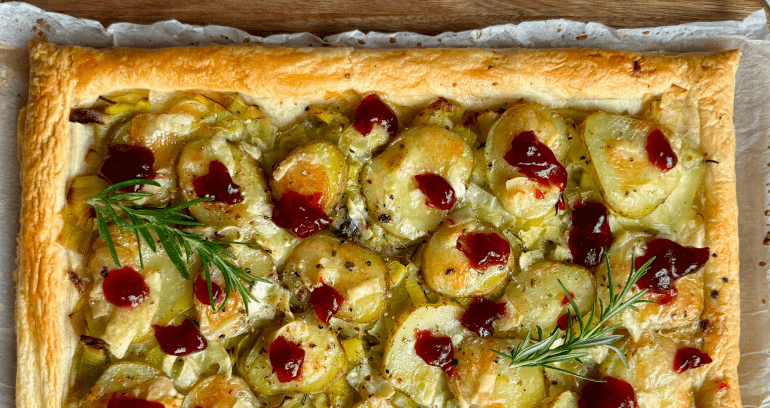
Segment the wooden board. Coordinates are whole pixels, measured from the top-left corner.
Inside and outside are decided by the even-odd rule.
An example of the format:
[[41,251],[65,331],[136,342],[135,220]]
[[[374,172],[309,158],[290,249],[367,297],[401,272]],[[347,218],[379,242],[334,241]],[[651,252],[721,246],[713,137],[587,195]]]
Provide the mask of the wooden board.
[[237,27],[255,35],[308,31],[320,36],[324,36],[354,29],[390,32],[397,31],[412,31],[431,35],[449,31],[457,31],[485,27],[490,25],[557,18],[600,22],[613,27],[626,28],[661,26],[697,21],[740,20],[760,8],[770,11],[764,0],[522,0],[396,0],[392,1],[364,0],[346,1],[334,0],[60,0],[27,0],[32,4],[47,10],[100,21],[105,26],[115,22],[149,23],[163,20],[176,19],[184,23],[200,25],[213,24]]

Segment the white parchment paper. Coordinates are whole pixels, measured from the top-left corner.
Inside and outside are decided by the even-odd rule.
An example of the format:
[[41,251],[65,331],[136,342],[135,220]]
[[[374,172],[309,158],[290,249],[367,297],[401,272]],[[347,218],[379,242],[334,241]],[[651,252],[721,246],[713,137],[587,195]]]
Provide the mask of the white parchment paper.
[[199,27],[168,21],[147,25],[119,23],[106,28],[97,22],[44,11],[24,3],[2,3],[0,11],[0,407],[14,407],[15,370],[14,293],[13,272],[15,265],[20,199],[16,136],[16,114],[26,101],[28,81],[27,44],[32,37],[45,38],[54,43],[98,47],[116,46],[153,48],[199,44],[266,43],[293,46],[341,46],[387,48],[420,47],[517,47],[540,48],[589,47],[634,50],[664,50],[673,52],[712,51],[741,48],[743,53],[737,76],[735,107],[735,122],[737,138],[737,185],[740,215],[741,301],[741,362],[739,368],[742,398],[745,407],[770,408],[770,324],[770,265],[770,246],[763,244],[770,231],[770,77],[770,45],[764,10],[759,10],[742,21],[729,21],[640,29],[612,29],[600,24],[555,20],[503,25],[456,33],[445,33],[434,37],[405,32],[389,34],[354,31],[322,38],[305,33],[257,37],[233,28],[217,26]]

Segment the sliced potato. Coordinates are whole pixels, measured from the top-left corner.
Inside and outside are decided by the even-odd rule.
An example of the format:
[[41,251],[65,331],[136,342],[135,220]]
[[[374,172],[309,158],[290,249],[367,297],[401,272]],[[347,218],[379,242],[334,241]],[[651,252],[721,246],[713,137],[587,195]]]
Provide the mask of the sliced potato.
[[435,336],[446,336],[450,338],[457,354],[457,346],[471,334],[459,321],[464,311],[458,304],[445,303],[419,305],[400,316],[387,341],[383,359],[382,375],[396,388],[403,392],[420,405],[435,406],[442,406],[451,395],[447,374],[440,368],[428,364],[414,351],[417,338],[417,331],[428,330]]
[[[425,282],[429,288],[441,294],[452,297],[464,297],[483,296],[494,292],[500,289],[506,284],[508,276],[515,261],[510,244],[500,230],[489,224],[474,219],[456,220],[451,220],[443,224],[431,237],[422,253],[422,272]],[[499,261],[504,264],[491,264],[484,268],[474,268],[469,258],[460,248],[461,237],[468,237],[470,234],[494,234],[504,242],[506,252],[501,252]],[[492,248],[478,248],[482,249],[494,249]]]
[[513,339],[483,339],[475,337],[471,337],[462,342],[458,348],[456,356],[458,362],[456,374],[453,379],[453,383],[456,394],[465,406],[482,407],[532,408],[538,406],[547,394],[544,372],[542,367],[516,367],[511,365],[509,361],[491,350],[509,352],[522,341]]
[[569,145],[567,126],[563,119],[548,107],[532,102],[523,102],[510,107],[494,124],[490,129],[487,138],[485,155],[487,164],[487,173],[490,187],[505,209],[516,217],[528,219],[541,217],[554,209],[562,189],[555,185],[544,186],[537,181],[529,178],[505,160],[505,156],[511,149],[514,138],[523,132],[532,131],[540,142],[546,145],[554,154],[557,160],[561,161],[565,158]]
[[371,218],[377,221],[387,232],[407,240],[416,240],[426,235],[436,227],[447,212],[426,205],[426,196],[419,190],[415,175],[430,173],[438,175],[448,182],[458,200],[463,196],[473,168],[473,150],[455,134],[443,128],[435,126],[408,128],[381,153],[364,168],[362,175],[362,189]]
[[578,408],[578,403],[580,396],[574,392],[570,391],[564,391],[544,401],[542,408]]
[[586,268],[576,265],[557,262],[543,262],[534,265],[527,270],[514,277],[505,292],[509,313],[497,321],[497,328],[502,331],[513,330],[518,336],[524,337],[529,330],[536,337],[537,327],[541,328],[544,334],[549,333],[557,326],[557,320],[569,310],[572,314],[572,308],[566,296],[558,283],[560,281],[572,296],[582,314],[588,314],[596,298],[596,284],[592,275]]
[[653,122],[643,121],[622,115],[603,112],[599,112],[589,116],[583,123],[580,138],[596,176],[602,194],[610,207],[616,212],[628,218],[637,219],[649,214],[663,202],[678,184],[681,176],[681,160],[672,168],[664,172],[650,161],[646,148],[648,137],[654,131],[661,131],[676,155],[680,155],[681,141],[673,132]]
[[214,375],[201,380],[193,387],[185,398],[182,404],[182,408],[194,408],[198,407],[217,408],[257,408],[263,406],[255,396],[244,380],[236,376]]
[[356,405],[354,408],[396,408],[391,402],[386,399],[376,398],[370,398]]
[[326,141],[319,141],[309,143],[294,150],[274,168],[270,182],[274,199],[278,202],[283,193],[290,190],[305,196],[320,194],[320,206],[327,214],[338,204],[347,183],[348,167],[343,154],[338,147]]
[[411,126],[422,126],[433,125],[451,129],[456,125],[461,124],[466,110],[459,104],[444,98],[440,98],[432,103],[418,114],[413,120]]
[[153,180],[161,185],[160,187],[152,186],[144,186],[141,191],[151,193],[155,195],[137,203],[149,206],[163,206],[172,200],[177,194],[177,173],[176,162],[179,156],[179,152],[190,137],[191,132],[196,128],[195,118],[187,114],[157,114],[146,113],[134,115],[127,124],[117,128],[119,130],[111,137],[110,146],[119,144],[144,147],[152,151],[154,160],[152,168],[155,172]]
[[163,370],[172,380],[176,388],[182,392],[187,393],[200,378],[216,374],[230,376],[232,371],[232,364],[229,356],[222,343],[217,341],[213,341],[208,343],[207,347],[202,351],[183,356],[174,356],[163,353],[163,359],[160,365]]
[[354,243],[341,239],[326,231],[321,231],[301,242],[287,260],[282,269],[282,280],[292,293],[307,293],[293,298],[293,305],[303,309],[309,307],[309,292],[322,284],[330,286],[340,294],[344,300],[338,312],[334,317],[354,323],[372,323],[384,312],[389,279],[387,266],[374,251]]
[[674,357],[677,351],[677,345],[670,339],[663,336],[642,338],[637,343],[627,339],[618,344],[619,348],[624,351],[628,364],[628,368],[624,365],[621,359],[614,353],[600,365],[599,370],[602,375],[610,376],[626,381],[634,388],[639,407],[685,408],[695,406],[692,393],[692,376],[685,374],[677,374],[673,369]]
[[190,201],[201,197],[197,195],[193,182],[198,178],[209,174],[211,162],[220,162],[225,166],[232,182],[238,186],[242,201],[232,204],[215,200],[198,203],[190,207],[190,212],[200,222],[220,228],[227,226],[241,226],[247,224],[256,216],[270,216],[271,212],[270,199],[262,170],[255,158],[249,151],[252,147],[246,143],[229,141],[223,136],[215,136],[210,138],[191,142],[184,147],[178,163],[179,181],[184,199]]
[[166,408],[177,408],[181,406],[183,396],[176,391],[170,379],[163,374],[160,370],[145,363],[126,362],[112,365],[106,370],[80,403],[80,408],[107,408],[111,398],[137,398],[161,403]]
[[[344,374],[347,367],[347,361],[345,353],[336,336],[331,330],[329,326],[318,320],[314,313],[306,313],[294,320],[276,329],[264,331],[251,350],[242,357],[239,363],[239,369],[245,379],[256,392],[265,395],[297,392],[311,394],[321,393],[334,383]],[[299,379],[287,382],[280,382],[270,361],[270,346],[279,335],[283,337],[288,341],[297,345],[305,352]]]
[[[703,306],[703,283],[702,278],[696,274],[685,276],[677,280],[675,284],[678,293],[671,302],[664,305],[659,305],[655,303],[637,305],[638,312],[627,308],[619,315],[613,318],[610,324],[622,324],[631,334],[634,339],[639,339],[644,330],[671,330],[681,327],[693,326],[699,321],[701,310]],[[632,256],[638,257],[644,254],[648,242],[656,237],[655,233],[645,232],[631,232],[625,231],[617,236],[608,253],[611,268],[614,294],[619,294],[627,280],[632,267]],[[598,296],[606,306],[609,299],[608,279],[606,267],[600,265],[596,271],[596,279],[598,286]],[[638,293],[639,289],[635,284],[627,296],[631,296]],[[646,299],[653,299],[650,295]]]

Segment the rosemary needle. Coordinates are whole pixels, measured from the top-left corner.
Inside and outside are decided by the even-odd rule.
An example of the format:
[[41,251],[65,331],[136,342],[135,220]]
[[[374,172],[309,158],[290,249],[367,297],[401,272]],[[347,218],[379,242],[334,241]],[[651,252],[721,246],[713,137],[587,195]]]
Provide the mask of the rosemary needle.
[[[174,207],[155,208],[129,205],[154,194],[141,192],[124,192],[119,189],[139,185],[161,186],[157,182],[140,179],[134,179],[115,184],[103,190],[92,199],[85,201],[95,209],[98,233],[105,241],[116,265],[120,268],[120,262],[107,223],[112,220],[121,231],[129,230],[136,236],[140,263],[143,268],[143,261],[141,251],[142,241],[154,252],[159,251],[150,229],[152,229],[161,245],[177,270],[186,280],[190,280],[190,274],[187,267],[193,252],[197,252],[201,260],[205,280],[207,284],[210,302],[214,311],[220,311],[233,291],[237,290],[244,300],[244,307],[248,314],[248,299],[258,301],[244,284],[252,285],[257,281],[271,283],[271,281],[254,277],[231,262],[235,255],[220,244],[230,244],[257,245],[251,243],[232,241],[210,241],[199,235],[179,229],[175,226],[197,226],[204,225],[182,211],[197,203],[209,200],[205,198],[196,199]],[[224,277],[225,285],[225,298],[217,308],[214,298],[211,279],[212,267],[219,269]]]
[[638,310],[635,305],[641,303],[654,303],[641,298],[647,293],[647,289],[642,290],[626,300],[626,296],[639,279],[647,272],[655,257],[648,260],[640,269],[634,269],[635,260],[632,255],[631,263],[632,267],[625,285],[620,294],[614,294],[612,276],[609,260],[606,256],[605,261],[608,275],[609,301],[605,308],[599,298],[598,320],[594,323],[596,317],[596,302],[592,307],[586,323],[580,318],[576,319],[580,329],[578,334],[572,329],[573,325],[572,320],[573,316],[581,316],[577,304],[559,279],[559,284],[570,303],[572,310],[568,310],[566,332],[563,343],[553,347],[560,336],[560,330],[557,326],[548,336],[544,338],[541,328],[537,327],[538,340],[532,343],[532,332],[528,331],[524,340],[508,354],[497,350],[492,351],[510,360],[512,365],[519,367],[534,367],[541,366],[556,370],[586,380],[599,382],[603,380],[594,379],[551,365],[560,362],[574,360],[581,362],[581,358],[590,356],[586,349],[603,346],[607,347],[615,352],[627,368],[628,364],[624,353],[613,343],[624,337],[613,332],[621,325],[604,326],[612,318],[626,309]]

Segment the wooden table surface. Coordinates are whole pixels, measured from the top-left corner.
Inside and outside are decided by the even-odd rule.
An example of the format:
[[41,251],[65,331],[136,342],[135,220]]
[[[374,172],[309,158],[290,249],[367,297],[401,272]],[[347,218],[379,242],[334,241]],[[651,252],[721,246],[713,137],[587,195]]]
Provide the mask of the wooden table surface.
[[114,22],[148,23],[175,18],[184,23],[200,25],[212,24],[233,26],[257,35],[307,31],[322,36],[355,29],[390,32],[407,30],[427,34],[474,29],[496,24],[557,18],[563,18],[581,21],[597,21],[616,28],[629,28],[668,25],[697,21],[741,20],[761,7],[770,12],[766,0],[501,0],[396,0],[392,1],[362,0],[86,0],[25,0],[46,10],[99,21],[106,26]]

